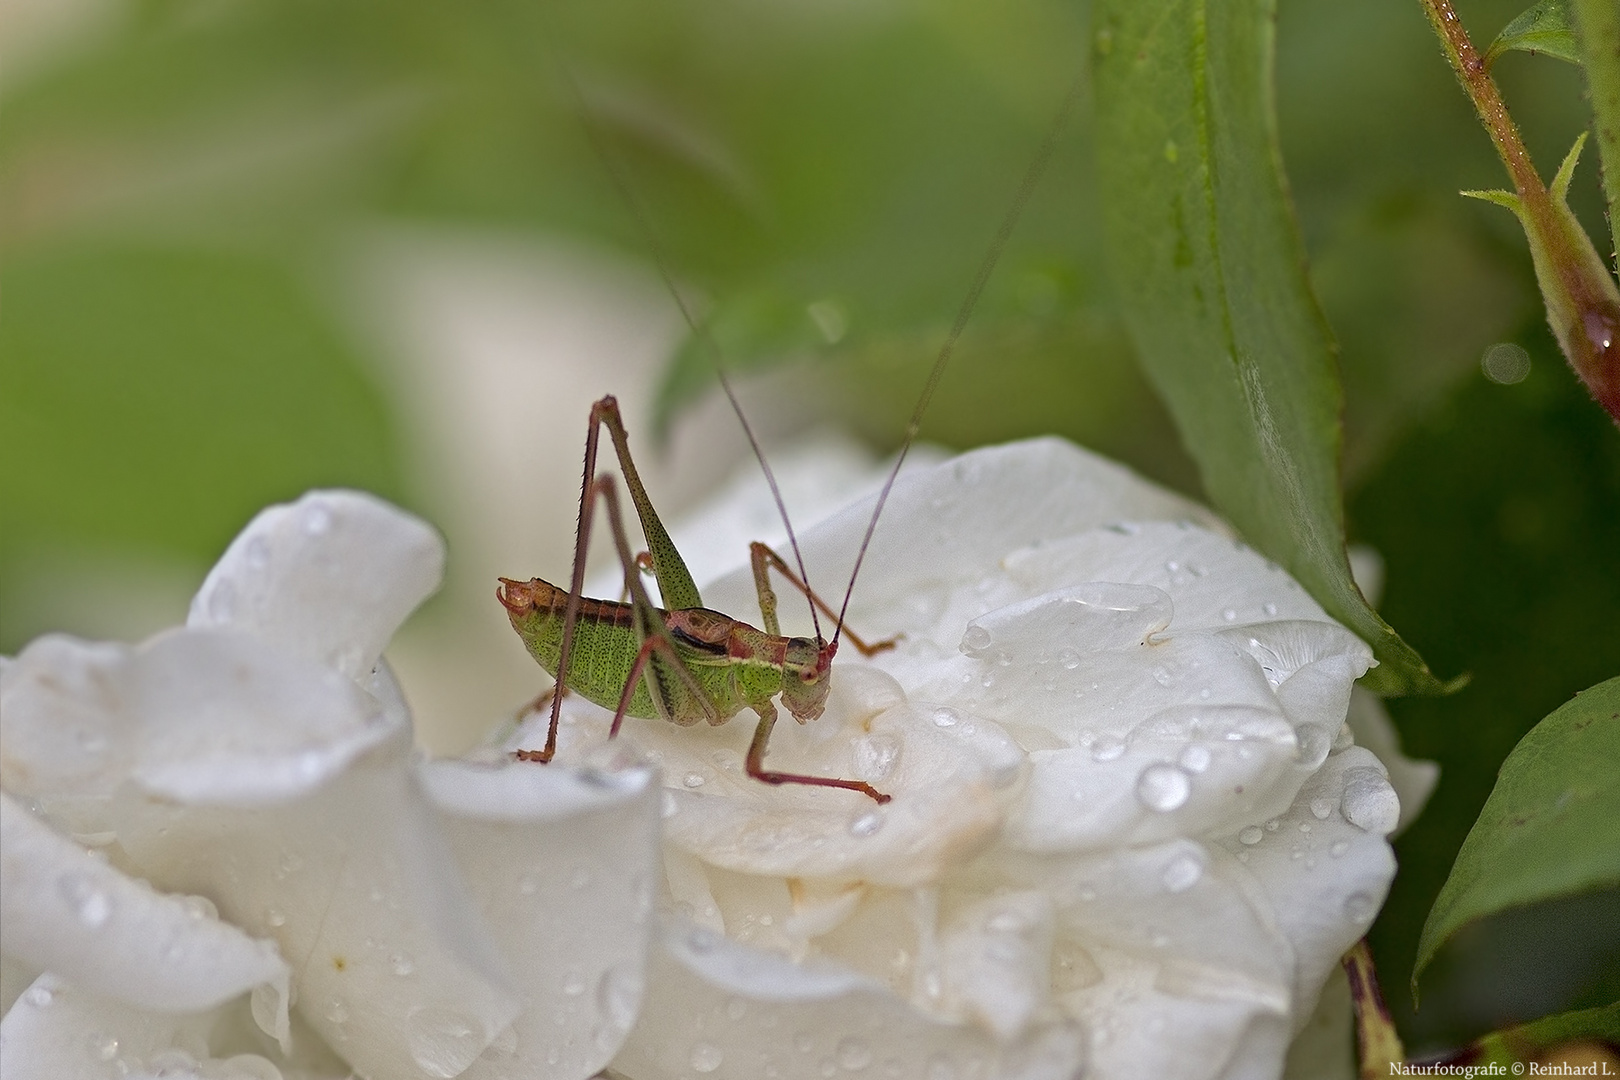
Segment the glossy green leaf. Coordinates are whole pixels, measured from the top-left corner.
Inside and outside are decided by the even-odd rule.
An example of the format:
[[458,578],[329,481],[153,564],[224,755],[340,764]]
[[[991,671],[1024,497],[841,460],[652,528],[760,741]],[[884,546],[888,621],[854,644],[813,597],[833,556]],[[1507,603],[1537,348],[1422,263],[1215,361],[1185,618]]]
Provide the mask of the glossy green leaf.
[[1571,11],[1570,0],[1542,0],[1514,19],[1503,29],[1489,48],[1485,57],[1487,64],[1492,63],[1505,51],[1519,51],[1545,55],[1576,64],[1581,62]]
[[1495,1032],[1479,1040],[1475,1047],[1477,1054],[1469,1058],[1469,1063],[1478,1066],[1493,1064],[1509,1065],[1533,1059],[1552,1049],[1571,1042],[1595,1039],[1614,1040],[1620,1037],[1620,1001],[1606,1006],[1569,1012],[1547,1017],[1500,1032]]
[[1506,909],[1620,884],[1620,742],[1620,676],[1582,692],[1541,721],[1515,748],[1500,769],[1497,783],[1461,849],[1422,931],[1412,985],[1443,944],[1465,924]]
[[1126,318],[1147,371],[1166,400],[1214,502],[1254,545],[1288,568],[1330,613],[1371,643],[1381,664],[1367,679],[1379,691],[1437,693],[1445,689],[1420,658],[1368,605],[1351,578],[1346,552],[1338,472],[1341,395],[1332,342],[1303,270],[1304,255],[1285,187],[1275,135],[1272,68],[1275,11],[1265,0],[1212,4],[1191,0],[1108,0],[1098,6],[1094,55],[1098,145],[1109,249]]

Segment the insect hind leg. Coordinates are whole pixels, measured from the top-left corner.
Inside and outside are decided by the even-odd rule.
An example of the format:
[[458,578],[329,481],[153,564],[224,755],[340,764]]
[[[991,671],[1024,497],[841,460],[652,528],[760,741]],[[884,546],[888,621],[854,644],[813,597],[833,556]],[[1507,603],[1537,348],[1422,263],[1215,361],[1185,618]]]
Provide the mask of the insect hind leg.
[[888,803],[892,797],[873,788],[867,782],[771,771],[764,769],[763,762],[770,736],[778,716],[775,706],[768,705],[760,711],[760,720],[750,745],[745,764],[747,774],[754,779],[773,785],[790,783],[810,786],[831,787],[855,791],[870,797],[880,804]]
[[[757,541],[750,544],[750,558],[761,610],[767,632],[779,636],[780,631],[776,613],[777,601],[769,582],[768,571],[773,568],[791,585],[826,615],[835,620],[835,636],[839,628],[839,614],[795,574],[782,557],[767,545]],[[847,626],[842,627],[843,636],[865,657],[894,649],[901,635],[874,642],[868,643]]]

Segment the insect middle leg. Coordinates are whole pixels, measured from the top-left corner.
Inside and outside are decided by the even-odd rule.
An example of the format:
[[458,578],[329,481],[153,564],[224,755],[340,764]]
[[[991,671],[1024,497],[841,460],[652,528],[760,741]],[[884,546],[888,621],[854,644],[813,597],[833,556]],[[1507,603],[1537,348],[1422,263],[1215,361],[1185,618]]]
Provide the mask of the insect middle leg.
[[[834,636],[839,632],[839,613],[833,609],[812,589],[800,580],[782,557],[767,545],[757,541],[750,544],[751,564],[766,632],[776,635],[780,635],[775,594],[769,583],[768,570],[774,568],[790,584],[826,615],[835,620]],[[842,633],[863,656],[869,657],[895,648],[900,636],[868,643],[846,626],[842,626]]]
[[877,790],[866,782],[771,771],[764,769],[764,758],[771,733],[778,716],[776,709],[769,705],[759,711],[760,719],[749,748],[745,762],[746,773],[752,778],[773,785],[788,783],[845,789],[865,794],[880,804],[888,803],[892,797]]

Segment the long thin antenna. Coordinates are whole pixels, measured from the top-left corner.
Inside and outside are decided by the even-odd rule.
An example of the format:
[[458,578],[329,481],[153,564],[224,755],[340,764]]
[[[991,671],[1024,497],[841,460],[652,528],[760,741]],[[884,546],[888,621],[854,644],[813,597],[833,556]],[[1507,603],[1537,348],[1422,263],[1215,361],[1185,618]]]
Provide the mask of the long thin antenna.
[[[623,200],[658,272],[691,332],[699,339],[715,370],[719,381],[761,468],[782,521],[802,582],[810,584],[803,557],[778,483],[727,375],[721,352],[705,322],[700,322],[677,285],[668,260],[645,208],[612,158],[594,123],[579,85],[566,65],[559,62],[559,66],[577,104],[582,126],[595,154]],[[815,606],[811,602],[810,609],[816,640],[823,640]]]
[[943,375],[944,371],[1007,244],[1043,173],[1051,160],[1060,137],[1080,97],[1084,84],[1083,73],[1072,82],[1045,137],[1024,176],[1014,199],[1002,221],[959,309],[949,332],[935,360],[921,395],[909,421],[897,459],[881,490],[858,551],[834,632],[834,643],[841,633],[853,589],[882,511],[921,425],[921,421]]

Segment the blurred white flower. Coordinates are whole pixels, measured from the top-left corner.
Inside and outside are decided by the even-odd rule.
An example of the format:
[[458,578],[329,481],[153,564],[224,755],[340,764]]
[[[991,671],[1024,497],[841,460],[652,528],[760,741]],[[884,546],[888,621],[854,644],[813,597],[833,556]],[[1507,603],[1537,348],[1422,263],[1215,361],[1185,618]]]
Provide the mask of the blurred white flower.
[[[622,733],[664,769],[662,918],[642,1013],[611,1071],[631,1079],[864,1076],[919,1078],[1268,1077],[1350,1075],[1348,1013],[1336,963],[1377,914],[1395,868],[1387,838],[1401,811],[1384,763],[1355,742],[1346,721],[1353,683],[1373,662],[1368,646],[1331,620],[1284,572],[1244,546],[1208,511],[1056,439],[977,451],[901,479],[878,526],[850,607],[849,623],[864,635],[903,635],[898,648],[869,662],[841,653],[826,714],[810,725],[778,724],[767,762],[780,770],[865,780],[894,798],[884,807],[855,792],[753,782],[742,770],[753,718],[713,728],[630,720]],[[869,499],[807,532],[801,541],[812,582],[838,597],[872,510]],[[567,698],[560,760],[575,760],[606,737],[606,711]],[[746,620],[758,607],[743,569],[704,589],[708,605]],[[677,533],[719,540],[745,511],[724,502]]]
[[0,668],[0,799],[4,868],[0,883],[0,951],[8,1000],[0,1038],[6,1080],[139,1076],[268,1077],[585,1077],[617,1051],[640,1005],[656,855],[656,795],[649,770],[606,759],[582,770],[417,761],[411,751],[411,718],[380,652],[408,613],[439,584],[443,545],[428,526],[367,495],[329,491],[262,512],[233,544],[198,593],[187,624],[134,647],[43,637]]

